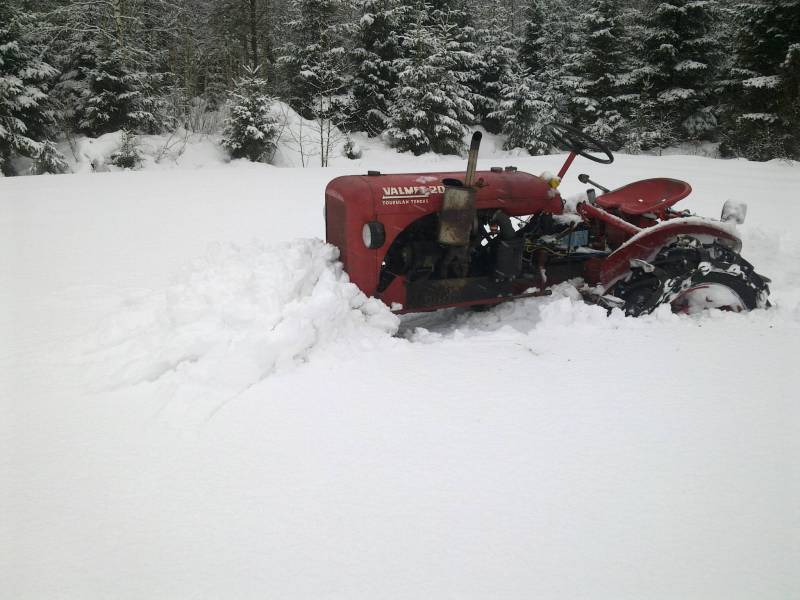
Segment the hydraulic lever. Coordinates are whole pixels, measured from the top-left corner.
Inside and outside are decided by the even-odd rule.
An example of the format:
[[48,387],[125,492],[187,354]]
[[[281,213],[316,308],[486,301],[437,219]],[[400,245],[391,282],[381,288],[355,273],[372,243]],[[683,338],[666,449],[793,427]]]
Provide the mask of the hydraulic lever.
[[587,183],[601,190],[605,193],[607,193],[611,190],[603,186],[590,179],[590,176],[587,174],[578,174],[578,180],[582,183],[586,184]]

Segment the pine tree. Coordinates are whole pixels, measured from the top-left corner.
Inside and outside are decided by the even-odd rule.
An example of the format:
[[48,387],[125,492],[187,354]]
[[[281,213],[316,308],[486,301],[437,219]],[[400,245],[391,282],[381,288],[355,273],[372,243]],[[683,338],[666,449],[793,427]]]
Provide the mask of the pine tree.
[[116,166],[125,169],[137,169],[141,166],[142,158],[139,149],[139,141],[135,133],[127,129],[123,129],[121,137],[121,147],[110,156],[110,162]]
[[444,36],[452,64],[450,68],[457,78],[466,88],[463,98],[473,107],[469,112],[471,119],[462,124],[474,125],[480,122],[480,116],[485,113],[483,109],[491,104],[491,100],[484,95],[482,76],[486,73],[488,66],[483,60],[483,55],[478,52],[478,34],[474,26],[473,10],[468,0],[440,0],[434,4],[438,7],[431,11],[427,23]]
[[741,26],[737,42],[736,57],[726,89],[726,96],[732,100],[725,106],[726,136],[720,149],[722,153],[743,156],[756,160],[766,160],[777,157],[800,158],[800,142],[797,137],[800,126],[800,91],[798,87],[798,69],[800,37],[800,0],[770,0],[760,4],[744,4],[738,7],[737,15]]
[[652,92],[651,97],[661,112],[672,114],[674,130],[681,132],[683,138],[689,140],[709,139],[714,136],[718,120],[713,109],[714,102],[713,91],[721,59],[721,51],[715,33],[717,7],[715,0],[667,0],[659,4],[648,21],[648,30],[645,42],[647,64],[641,72],[642,81],[648,85]]
[[554,104],[554,100],[543,83],[538,81],[526,71],[518,68],[507,74],[502,81],[502,99],[496,112],[490,115],[501,124],[502,132],[506,137],[504,149],[524,148],[532,155],[547,154],[551,148],[551,138],[544,128],[548,123],[559,120]]
[[65,109],[65,116],[69,125],[79,132],[94,136],[125,129],[143,133],[157,133],[173,125],[166,100],[168,74],[166,70],[167,49],[175,42],[177,9],[172,3],[155,0],[85,0],[79,3],[64,3],[48,15],[48,32],[56,41],[56,49],[60,57],[58,65],[63,74],[54,92]]
[[542,74],[548,66],[549,58],[549,45],[546,31],[545,15],[541,0],[529,0],[525,12],[525,20],[524,31],[518,54],[518,59],[521,66],[529,75],[536,77]]
[[397,148],[403,151],[411,151],[417,155],[430,151],[445,154],[457,154],[462,152],[467,131],[465,124],[474,121],[473,107],[467,98],[469,91],[457,72],[458,58],[450,51],[454,26],[442,21],[434,25],[425,25],[421,11],[416,23],[404,41],[408,58],[398,61],[399,72],[399,85],[395,91],[390,116],[390,127],[387,133]]
[[591,135],[606,142],[614,149],[620,148],[624,142],[629,114],[629,98],[625,96],[624,83],[627,79],[625,68],[626,57],[624,52],[626,37],[617,2],[613,0],[593,0],[581,20],[582,30],[585,47],[571,66],[573,73],[576,77],[574,94],[571,99],[573,122]]
[[363,13],[359,23],[358,43],[352,54],[356,65],[353,81],[354,113],[354,128],[365,131],[372,136],[377,135],[387,129],[392,90],[396,87],[399,75],[397,69],[398,61],[406,56],[401,33],[406,27],[411,7],[399,0],[362,0],[361,7]]
[[230,117],[226,120],[222,143],[229,151],[233,158],[245,158],[254,162],[262,161],[274,150],[279,127],[271,111],[274,100],[267,92],[267,82],[258,76],[257,71],[250,69],[237,81],[236,86],[229,94]]
[[30,174],[36,175],[47,174],[61,174],[69,172],[69,167],[63,155],[58,150],[53,142],[49,141],[44,141],[41,146],[30,169]]
[[314,98],[322,87],[329,88],[331,75],[339,79],[339,88],[344,89],[350,75],[338,65],[343,65],[347,54],[345,41],[349,33],[347,25],[340,20],[340,13],[342,8],[340,0],[293,0],[292,7],[294,17],[287,26],[289,41],[282,47],[278,62],[285,88],[285,96],[296,110],[308,118],[313,116],[308,108],[314,104]]
[[141,133],[159,133],[170,125],[165,98],[159,94],[159,87],[164,83],[163,74],[148,72],[144,66],[140,67],[136,65],[135,57],[124,48],[111,49],[102,48],[95,64],[85,71],[86,82],[85,93],[76,106],[78,131],[94,136],[125,129]]
[[490,5],[493,9],[488,18],[488,25],[477,32],[478,46],[476,81],[476,94],[473,100],[476,116],[487,130],[492,133],[499,133],[503,125],[496,118],[489,116],[497,113],[503,94],[504,83],[510,78],[515,62],[515,50],[518,40],[506,29],[509,18],[508,11],[496,0]]
[[27,34],[33,27],[30,14],[14,8],[3,2],[0,6],[0,171],[7,175],[15,174],[10,160],[17,155],[34,158],[42,152],[49,128],[53,121],[53,115],[48,106],[47,82],[57,73],[52,66],[38,58]]
[[789,48],[785,59],[779,72],[781,79],[778,98],[777,111],[786,127],[786,155],[800,160],[800,43],[794,43]]

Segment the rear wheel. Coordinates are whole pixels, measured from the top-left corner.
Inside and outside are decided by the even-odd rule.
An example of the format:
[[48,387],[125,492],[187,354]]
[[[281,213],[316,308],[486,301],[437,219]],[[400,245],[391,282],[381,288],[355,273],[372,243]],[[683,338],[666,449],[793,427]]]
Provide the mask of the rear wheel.
[[673,311],[686,314],[693,314],[709,309],[718,309],[736,312],[748,311],[759,307],[758,294],[753,286],[740,277],[721,272],[711,272],[704,276],[693,278],[689,288],[679,293],[671,302]]
[[627,279],[616,284],[612,293],[624,301],[626,314],[634,316],[650,313],[662,304],[670,304],[673,312],[692,314],[708,309],[717,309],[739,312],[768,307],[769,280],[755,272],[752,266],[737,253],[717,243],[703,247],[697,240],[685,239],[663,249],[647,268],[634,268]]

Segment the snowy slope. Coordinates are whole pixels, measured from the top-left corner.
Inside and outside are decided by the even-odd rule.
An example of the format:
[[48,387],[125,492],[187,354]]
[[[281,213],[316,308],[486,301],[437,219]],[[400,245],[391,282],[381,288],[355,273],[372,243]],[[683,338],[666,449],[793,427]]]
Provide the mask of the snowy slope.
[[[579,163],[561,188],[566,195],[581,190],[574,176],[585,170],[607,186],[659,175],[688,179],[696,190],[681,206],[714,217],[726,198],[750,202],[743,255],[773,280],[774,309],[745,315],[715,313],[682,318],[663,312],[635,321],[583,305],[568,286],[548,297],[505,304],[485,313],[450,311],[398,318],[351,287],[324,243],[321,211],[324,186],[333,176],[373,168],[390,171],[462,168],[459,159],[375,154],[347,167],[299,170],[235,164],[213,169],[23,178],[0,180],[0,457],[0,597],[17,598],[690,598],[790,598],[800,595],[800,483],[796,359],[800,335],[800,236],[792,225],[800,174],[798,166],[681,156],[620,158],[612,168]],[[534,174],[557,168],[559,157],[498,157],[480,163],[480,168],[511,163]]]

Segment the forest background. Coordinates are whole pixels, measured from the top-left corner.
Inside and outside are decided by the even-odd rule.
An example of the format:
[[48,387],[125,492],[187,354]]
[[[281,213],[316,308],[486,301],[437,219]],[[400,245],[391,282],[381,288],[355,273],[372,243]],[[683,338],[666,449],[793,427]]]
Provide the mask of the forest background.
[[4,175],[19,174],[18,157],[28,157],[33,173],[59,173],[69,169],[59,149],[65,140],[122,131],[125,142],[115,158],[119,166],[136,166],[136,135],[179,131],[215,134],[232,157],[268,162],[282,127],[275,107],[289,107],[310,124],[310,138],[323,165],[338,146],[348,155],[359,154],[348,134],[357,131],[381,137],[400,151],[460,154],[468,129],[477,126],[503,136],[506,149],[523,148],[535,156],[554,150],[542,126],[551,121],[570,122],[625,153],[655,152],[681,144],[712,145],[717,155],[755,160],[800,159],[800,0],[772,0],[744,3],[727,0],[668,0],[663,2],[527,0],[0,0],[0,169]]

